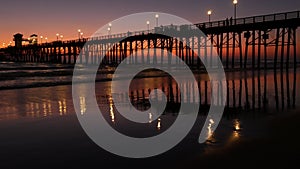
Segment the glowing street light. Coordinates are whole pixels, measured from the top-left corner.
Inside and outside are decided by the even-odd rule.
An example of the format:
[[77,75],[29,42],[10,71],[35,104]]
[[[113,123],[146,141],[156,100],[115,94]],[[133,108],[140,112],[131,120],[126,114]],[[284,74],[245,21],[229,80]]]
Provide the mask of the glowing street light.
[[63,35],[60,35],[61,41],[63,41]]
[[109,23],[110,32],[111,34],[112,27],[112,23]]
[[209,18],[209,22],[211,22],[211,18],[212,10],[208,10],[207,14]]
[[43,36],[40,36],[41,42],[41,44],[43,40]]
[[148,34],[150,31],[150,21],[148,21],[146,22],[147,26]]
[[155,15],[156,21],[156,27],[158,27],[158,21],[159,15],[157,14]]
[[235,24],[236,24],[237,10],[237,8],[238,0],[233,0],[234,8],[234,16]]
[[48,39],[46,36],[45,38],[46,44]]
[[81,29],[78,29],[78,37],[80,40],[81,30]]
[[83,32],[80,33],[80,37],[82,40],[83,36]]
[[58,42],[59,39],[59,34],[58,33],[56,34],[57,40]]
[[6,43],[2,43],[4,44],[1,46],[5,47]]
[[109,37],[111,34],[111,28],[109,27],[107,28],[108,32]]
[[112,28],[112,23],[109,23],[108,26],[109,26],[107,30],[108,30],[108,34],[110,37]]

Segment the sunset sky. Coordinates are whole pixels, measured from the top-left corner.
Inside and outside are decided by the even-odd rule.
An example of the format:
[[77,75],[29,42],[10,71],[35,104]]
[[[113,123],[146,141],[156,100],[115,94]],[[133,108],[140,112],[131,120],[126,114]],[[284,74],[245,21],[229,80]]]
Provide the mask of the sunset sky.
[[[107,1],[101,0],[86,0],[84,1],[76,0],[1,0],[0,11],[1,26],[0,29],[0,44],[12,41],[13,34],[18,33],[23,33],[25,38],[34,33],[48,38],[48,42],[56,39],[56,33],[64,34],[64,39],[75,39],[78,35],[76,30],[80,28],[84,33],[85,37],[92,34],[98,29],[109,22],[125,15],[140,12],[150,12],[155,11],[173,14],[186,19],[194,23],[208,21],[206,13],[210,9],[214,11],[210,19],[215,20],[233,17],[233,9],[232,0],[144,0],[111,0]],[[238,17],[251,16],[255,15],[275,13],[300,10],[300,0],[239,0],[237,11]]]

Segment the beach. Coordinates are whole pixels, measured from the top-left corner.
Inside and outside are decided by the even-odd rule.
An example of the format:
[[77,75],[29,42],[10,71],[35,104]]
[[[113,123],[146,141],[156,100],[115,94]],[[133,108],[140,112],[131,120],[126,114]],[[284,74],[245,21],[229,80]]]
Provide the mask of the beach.
[[[292,167],[299,159],[299,137],[297,133],[299,117],[299,94],[296,95],[296,107],[276,110],[276,101],[272,86],[268,86],[269,105],[260,108],[257,102],[255,110],[227,109],[217,129],[209,139],[203,144],[198,144],[198,138],[206,117],[206,113],[200,113],[193,128],[184,140],[172,149],[158,156],[142,159],[131,159],[118,156],[110,153],[101,148],[92,141],[83,130],[77,118],[74,108],[71,85],[56,84],[48,87],[35,86],[1,90],[0,109],[0,128],[1,132],[0,139],[0,147],[1,167],[10,168],[31,167],[35,168],[72,167],[87,167],[98,166],[102,168],[122,168],[127,165],[133,168],[214,168],[222,167],[239,168],[256,168],[266,167],[279,168]],[[177,115],[172,109],[162,114],[159,129],[157,120],[143,126],[130,123],[120,116],[115,109],[109,106],[108,102],[110,98],[110,81],[96,82],[96,95],[100,109],[107,122],[117,130],[128,135],[140,137],[146,137],[159,134],[163,132],[172,125]],[[173,88],[174,93],[170,93],[169,77],[163,77],[138,78],[132,87],[133,101],[138,106],[141,101],[147,98],[147,93],[144,99],[141,92],[150,88],[154,88],[162,85],[167,92],[167,98],[174,101],[170,105],[176,105],[176,84]],[[237,73],[232,73],[229,78],[230,98],[230,107],[234,107],[233,89],[239,91],[238,84],[239,80]],[[85,99],[81,98],[81,109],[85,110]],[[250,86],[249,93],[251,93],[251,75],[247,80]],[[205,89],[201,88],[200,95],[204,98]],[[145,88],[140,82],[153,85]],[[143,104],[139,108],[144,109],[148,106]],[[206,79],[201,74],[197,79]],[[200,86],[205,86],[204,82],[199,82]],[[271,72],[267,79],[274,76]],[[205,99],[200,102],[205,106]],[[242,98],[243,106],[246,98]],[[238,91],[235,95],[238,99]]]
[[[221,167],[240,168],[259,168],[263,167],[282,168],[293,168],[299,160],[299,144],[300,139],[297,133],[299,126],[299,111],[291,111],[283,114],[258,119],[254,118],[248,121],[252,126],[247,125],[240,135],[233,132],[227,136],[222,133],[218,136],[221,140],[213,143],[201,144],[197,143],[197,139],[201,125],[198,122],[188,136],[178,145],[168,152],[158,156],[146,159],[130,159],[114,155],[104,150],[91,141],[81,127],[75,115],[69,115],[48,117],[15,119],[7,120],[1,120],[0,128],[2,133],[0,137],[1,143],[1,167],[6,168],[10,168],[31,167],[35,168],[72,167],[87,167],[98,166],[105,168],[121,168],[125,166],[131,166],[131,168],[217,168]],[[219,127],[217,132],[229,130],[226,126],[230,120],[226,120]]]

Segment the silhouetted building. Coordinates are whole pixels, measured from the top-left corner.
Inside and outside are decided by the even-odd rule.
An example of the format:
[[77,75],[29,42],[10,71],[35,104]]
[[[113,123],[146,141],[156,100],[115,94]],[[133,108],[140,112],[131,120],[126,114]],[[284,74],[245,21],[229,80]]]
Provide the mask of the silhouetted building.
[[18,33],[14,35],[15,47],[20,48],[21,48],[23,39],[23,35],[19,33]]

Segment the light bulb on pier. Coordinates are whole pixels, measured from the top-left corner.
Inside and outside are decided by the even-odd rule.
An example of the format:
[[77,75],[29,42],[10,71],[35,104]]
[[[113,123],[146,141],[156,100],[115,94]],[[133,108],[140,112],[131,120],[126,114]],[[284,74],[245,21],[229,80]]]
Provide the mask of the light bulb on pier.
[[156,21],[156,27],[158,27],[158,21],[159,15],[157,14],[155,15]]
[[58,42],[59,34],[59,33],[56,34],[57,40]]
[[237,8],[238,0],[233,0],[234,8],[234,17],[235,23],[236,25],[237,12]]
[[110,36],[111,35],[112,23],[109,23],[108,26],[109,26],[107,30],[108,30],[108,35]]
[[81,37],[80,34],[81,36],[81,29],[76,30],[78,31],[78,39],[82,38]]
[[209,18],[209,22],[211,22],[211,18],[212,10],[208,10],[207,14]]
[[150,31],[150,21],[148,21],[146,22],[147,26],[148,34]]

